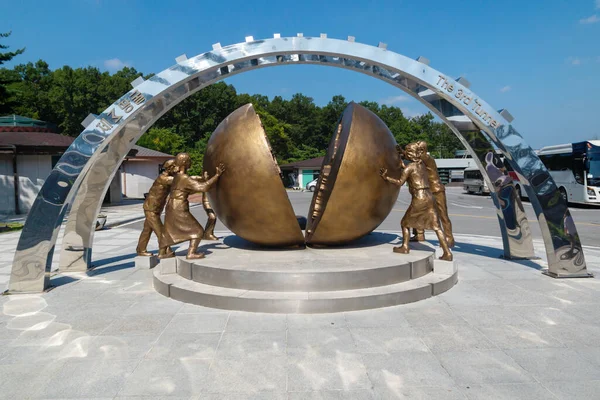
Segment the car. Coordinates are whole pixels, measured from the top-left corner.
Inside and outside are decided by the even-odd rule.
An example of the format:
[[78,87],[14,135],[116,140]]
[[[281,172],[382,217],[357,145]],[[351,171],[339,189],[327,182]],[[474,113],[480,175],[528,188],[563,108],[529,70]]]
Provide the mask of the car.
[[463,186],[465,191],[469,194],[475,193],[480,194],[489,194],[490,191],[478,167],[469,167],[464,170],[464,182]]
[[310,192],[314,192],[316,189],[317,184],[318,180],[318,179],[319,178],[315,179],[306,184],[306,190],[309,190]]

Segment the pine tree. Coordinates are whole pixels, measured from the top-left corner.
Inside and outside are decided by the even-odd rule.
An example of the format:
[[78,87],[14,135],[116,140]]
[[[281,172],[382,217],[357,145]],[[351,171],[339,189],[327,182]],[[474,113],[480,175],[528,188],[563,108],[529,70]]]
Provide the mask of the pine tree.
[[[10,114],[12,110],[12,105],[13,101],[8,85],[19,80],[18,76],[14,70],[8,70],[4,68],[0,68],[0,115]],[[22,54],[25,50],[25,48],[10,52],[3,52],[10,47],[9,46],[0,44],[0,66],[11,60],[16,56]],[[6,38],[10,36],[11,32],[0,33],[0,39]]]

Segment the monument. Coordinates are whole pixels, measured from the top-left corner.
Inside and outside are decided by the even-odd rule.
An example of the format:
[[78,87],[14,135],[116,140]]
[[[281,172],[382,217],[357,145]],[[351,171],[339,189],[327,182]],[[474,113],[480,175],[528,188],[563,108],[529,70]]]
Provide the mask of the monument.
[[[457,271],[440,224],[430,187],[429,176],[422,154],[426,149],[425,143],[408,144],[405,153],[412,162],[402,169],[395,140],[387,127],[373,112],[351,102],[343,112],[323,161],[321,178],[313,195],[305,237],[306,244],[281,239],[300,230],[297,220],[288,217],[292,212],[288,198],[279,196],[283,186],[274,162],[275,158],[259,118],[250,104],[241,107],[229,115],[218,127],[209,139],[204,160],[205,172],[225,159],[229,172],[214,182],[207,192],[219,218],[234,234],[226,236],[207,260],[196,253],[203,228],[189,215],[177,219],[169,211],[173,198],[168,201],[163,238],[184,234],[192,239],[187,256],[174,259],[175,263],[163,259],[154,272],[154,284],[157,292],[181,301],[218,308],[264,312],[332,312],[371,308],[412,302],[438,294],[452,287],[457,282]],[[403,246],[392,249],[391,243],[397,237],[373,231],[390,213],[404,181],[408,181],[413,201],[402,222]],[[409,253],[409,228],[434,229],[444,251],[439,261],[435,260],[435,249],[426,245]],[[182,166],[172,183],[171,196],[176,194],[179,179],[183,178],[190,161],[180,154],[175,164]],[[387,170],[381,164],[403,174],[399,180],[386,176]],[[255,190],[240,191],[238,186],[247,182]],[[266,180],[267,184],[259,186],[257,177]],[[172,243],[163,239],[160,246]],[[190,181],[206,178],[188,177]],[[377,176],[380,168],[383,179]],[[281,221],[272,218],[284,217]]]
[[[224,47],[216,43],[211,50],[192,58],[178,57],[175,65],[146,80],[139,78],[132,82],[133,88],[99,115],[90,114],[83,122],[84,130],[61,158],[40,191],[25,225],[15,254],[9,287],[11,293],[41,292],[47,288],[56,239],[67,208],[71,208],[62,245],[70,254],[67,266],[76,258],[81,266],[89,266],[92,258],[95,219],[107,189],[120,164],[133,144],[162,115],[190,95],[231,75],[269,66],[308,64],[336,67],[367,74],[400,89],[426,106],[444,121],[470,152],[491,188],[491,179],[478,152],[498,148],[521,180],[537,216],[546,248],[549,273],[555,277],[589,277],[583,255],[580,242],[566,203],[545,167],[512,124],[513,118],[505,108],[497,111],[470,89],[470,83],[463,78],[453,79],[430,66],[427,58],[411,59],[388,50],[386,45],[370,46],[356,42],[352,36],[345,40],[330,39],[326,36],[283,38],[277,33],[272,39],[256,40],[248,36],[245,42]],[[231,168],[214,190],[209,190],[209,197],[216,213],[232,229],[257,242],[290,246],[302,246],[305,242],[278,176],[278,169],[259,128],[256,118],[252,129],[255,140],[245,142],[248,154],[262,154],[259,163],[271,163],[262,169],[266,185],[278,183],[267,191],[278,198],[264,197],[250,208],[232,206],[246,185],[241,178],[245,172]],[[315,217],[306,241],[318,244],[320,233],[326,233],[328,213],[335,213],[334,197],[341,186],[331,189],[330,198],[326,197],[330,182],[343,179],[343,167],[335,171],[335,163],[345,163],[334,156],[330,170],[328,164],[319,187],[324,189],[309,218]],[[505,218],[513,212],[518,217],[518,207],[501,208],[497,191],[491,194],[498,209],[497,214],[507,258],[531,255],[532,244],[530,235],[521,235],[526,220],[514,217],[515,229],[506,229]],[[243,146],[231,141],[231,135],[214,135],[208,150],[224,155],[223,159],[213,159],[204,169],[212,173],[221,161],[230,168],[227,152],[219,152],[220,145]],[[256,214],[254,224],[238,223],[232,214],[250,210]],[[261,221],[275,221],[268,232],[253,233],[250,227]],[[374,171],[364,171],[392,190],[398,188],[385,182]],[[196,189],[179,192],[181,204],[185,203],[184,197]],[[266,219],[270,214],[265,209],[275,211],[281,218]],[[240,116],[252,122],[252,113]],[[171,239],[166,243],[173,243],[186,235]],[[392,290],[389,295],[399,297]]]

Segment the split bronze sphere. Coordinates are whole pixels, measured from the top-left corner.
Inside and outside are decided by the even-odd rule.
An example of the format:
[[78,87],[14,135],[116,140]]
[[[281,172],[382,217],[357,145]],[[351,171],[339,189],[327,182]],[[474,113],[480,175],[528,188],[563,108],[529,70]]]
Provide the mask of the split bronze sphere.
[[305,237],[303,235],[281,179],[280,172],[259,117],[251,104],[244,105],[233,112],[218,126],[209,139],[203,165],[204,171],[213,171],[220,163],[224,163],[228,170],[210,190],[208,194],[215,212],[224,225],[237,235],[259,245],[280,247],[306,244],[319,245],[339,245],[358,239],[376,229],[390,213],[397,198],[400,187],[386,183],[378,174],[381,167],[396,171],[401,161],[396,149],[396,141],[386,125],[371,111],[355,103],[350,103],[345,110],[330,142],[310,208]]
[[204,171],[214,171],[219,162],[227,165],[228,171],[208,193],[209,199],[217,216],[227,228],[239,236],[251,242],[266,246],[291,246],[304,244],[304,239],[293,209],[279,174],[280,170],[272,154],[268,140],[259,117],[250,103],[234,111],[220,123],[209,139],[203,165]]

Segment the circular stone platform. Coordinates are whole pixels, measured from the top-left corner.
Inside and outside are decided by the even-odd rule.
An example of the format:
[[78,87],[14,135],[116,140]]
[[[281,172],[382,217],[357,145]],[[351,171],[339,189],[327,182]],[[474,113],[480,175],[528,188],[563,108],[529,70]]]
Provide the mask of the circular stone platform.
[[180,301],[210,307],[234,310],[279,313],[312,313],[335,312],[383,307],[418,301],[441,293],[451,288],[457,281],[457,271],[454,263],[435,259],[435,248],[427,243],[411,243],[411,254],[402,255],[391,252],[393,245],[398,245],[398,236],[394,234],[375,232],[359,240],[341,247],[290,249],[264,249],[233,235],[227,236],[217,242],[204,242],[199,251],[207,252],[207,258],[199,260],[188,260],[183,256],[162,261],[154,270],[154,287],[159,293]]

